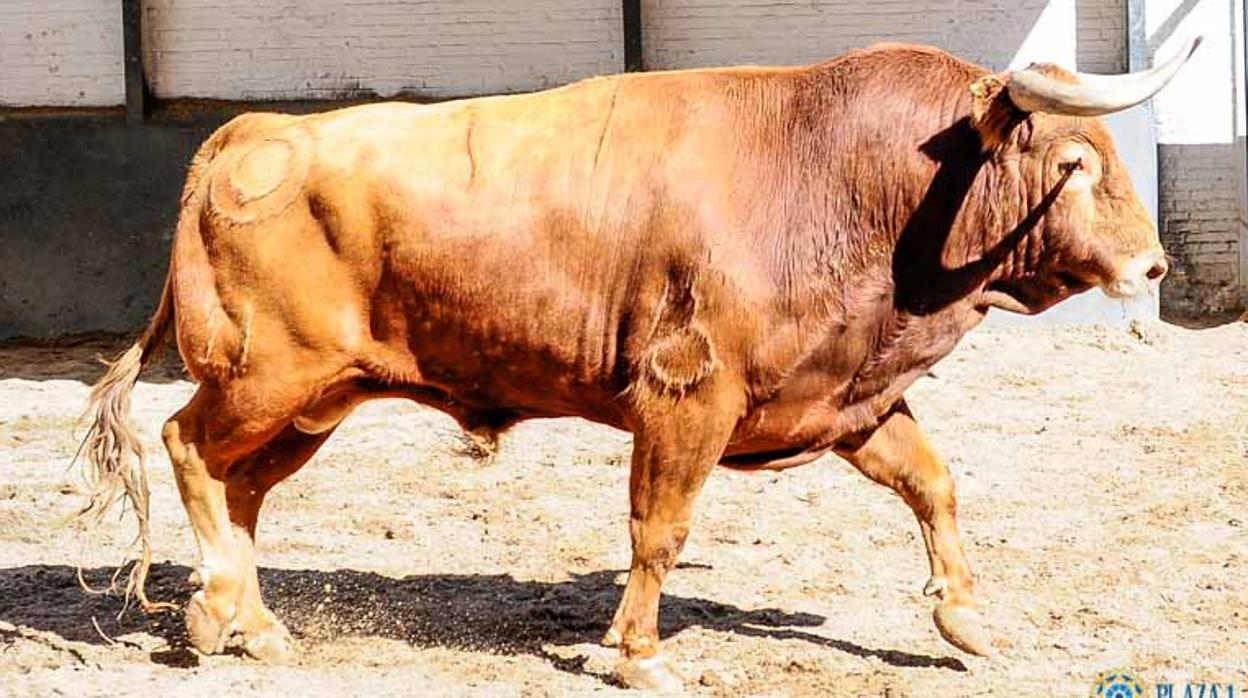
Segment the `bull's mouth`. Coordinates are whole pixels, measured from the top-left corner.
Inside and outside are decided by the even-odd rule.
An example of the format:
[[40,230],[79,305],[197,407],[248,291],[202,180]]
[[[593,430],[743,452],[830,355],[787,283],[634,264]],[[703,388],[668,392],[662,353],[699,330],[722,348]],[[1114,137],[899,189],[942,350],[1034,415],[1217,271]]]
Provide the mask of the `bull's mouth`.
[[1153,293],[1155,285],[1144,279],[1136,279],[1127,278],[1116,280],[1101,287],[1104,294],[1112,299],[1129,300],[1148,293]]
[[1062,271],[1056,273],[1046,282],[1038,281],[1023,282],[1011,280],[999,280],[988,284],[982,294],[982,301],[984,305],[1026,315],[1034,315],[1073,295],[1084,292],[1098,283],[1074,272]]
[[1163,253],[1159,251],[1146,251],[1131,258],[1117,269],[1113,279],[1102,285],[1103,292],[1110,298],[1126,300],[1145,295],[1157,295],[1161,281],[1167,273],[1169,266]]

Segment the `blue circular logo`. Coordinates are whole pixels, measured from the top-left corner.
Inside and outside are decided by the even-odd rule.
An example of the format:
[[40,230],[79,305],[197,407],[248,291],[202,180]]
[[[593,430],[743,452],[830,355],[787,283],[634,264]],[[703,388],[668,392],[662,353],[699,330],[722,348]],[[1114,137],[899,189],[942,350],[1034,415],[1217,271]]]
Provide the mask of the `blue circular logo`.
[[1132,673],[1122,670],[1111,670],[1100,675],[1094,684],[1091,694],[1091,698],[1145,698],[1145,683]]

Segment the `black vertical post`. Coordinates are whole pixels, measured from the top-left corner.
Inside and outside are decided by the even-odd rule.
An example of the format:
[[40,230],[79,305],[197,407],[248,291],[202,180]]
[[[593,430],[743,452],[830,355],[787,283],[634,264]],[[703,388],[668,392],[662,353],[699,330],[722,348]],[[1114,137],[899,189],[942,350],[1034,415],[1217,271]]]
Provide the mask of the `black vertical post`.
[[144,76],[142,38],[142,0],[122,0],[123,50],[124,62],[126,119],[130,124],[145,121],[147,105],[146,83]]
[[624,57],[625,71],[634,72],[645,70],[642,48],[641,0],[622,0],[624,44]]

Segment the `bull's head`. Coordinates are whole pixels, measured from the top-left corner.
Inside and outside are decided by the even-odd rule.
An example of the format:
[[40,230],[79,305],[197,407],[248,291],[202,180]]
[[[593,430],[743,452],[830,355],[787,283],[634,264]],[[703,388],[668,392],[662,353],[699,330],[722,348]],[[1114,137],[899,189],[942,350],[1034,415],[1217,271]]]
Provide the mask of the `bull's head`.
[[1051,65],[1033,65],[1024,70],[985,76],[972,84],[972,122],[980,134],[992,165],[997,193],[1012,202],[1025,202],[1037,228],[1025,234],[988,285],[984,299],[991,305],[1018,312],[1036,313],[1070,295],[1098,285],[1110,297],[1125,298],[1156,290],[1168,267],[1156,228],[1139,199],[1106,127],[1095,117],[1123,110],[1149,99],[1172,79],[1201,41],[1197,37],[1170,60],[1150,70],[1118,76],[1074,74]]

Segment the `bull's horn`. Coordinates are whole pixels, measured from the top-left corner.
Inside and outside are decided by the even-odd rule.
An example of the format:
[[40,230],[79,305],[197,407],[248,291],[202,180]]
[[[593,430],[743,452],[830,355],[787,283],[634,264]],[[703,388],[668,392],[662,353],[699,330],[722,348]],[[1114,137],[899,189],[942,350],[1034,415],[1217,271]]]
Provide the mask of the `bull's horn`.
[[1201,43],[1203,37],[1197,36],[1186,43],[1181,51],[1162,64],[1147,70],[1120,75],[1106,75],[1074,73],[1077,83],[1061,81],[1030,68],[1013,73],[1008,82],[1007,91],[1009,98],[1017,108],[1025,112],[1039,112],[1077,116],[1098,116],[1123,110],[1147,100],[1164,87],[1175,75]]

